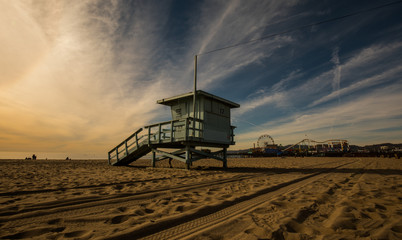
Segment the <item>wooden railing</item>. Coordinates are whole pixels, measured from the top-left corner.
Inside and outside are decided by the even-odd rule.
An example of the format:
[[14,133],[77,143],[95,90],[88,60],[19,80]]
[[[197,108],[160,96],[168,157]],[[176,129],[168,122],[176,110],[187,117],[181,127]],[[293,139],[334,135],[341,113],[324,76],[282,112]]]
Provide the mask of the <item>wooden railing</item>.
[[231,127],[230,140],[231,144],[234,145],[235,143],[234,138],[235,134],[234,133],[234,128],[235,130],[236,126],[229,126]]
[[110,164],[111,159],[115,159],[118,161],[123,158],[129,155],[129,150],[140,147],[139,146],[142,139],[147,136],[143,135],[139,137],[139,133],[144,129],[140,128],[126,139],[114,148],[108,152],[108,156],[109,164]]
[[[195,130],[193,127],[193,122],[194,118],[189,117],[185,119],[168,121],[149,125],[139,129],[118,145],[114,148],[108,152],[108,156],[109,164],[111,164],[111,160],[115,159],[117,162],[124,158],[130,154],[141,146],[145,144],[149,145],[154,144],[171,143],[179,141],[198,140],[203,139],[203,121],[196,118]],[[139,134],[146,128],[146,133],[140,136]]]
[[148,143],[151,144],[163,143],[167,142],[186,141],[195,138],[202,139],[203,134],[203,120],[195,119],[196,123],[195,125],[195,129],[193,129],[193,124],[192,122],[194,118],[188,117],[189,118],[179,120],[175,120],[158,123],[145,126],[144,128],[148,130],[148,136],[153,136],[150,138],[148,138]]

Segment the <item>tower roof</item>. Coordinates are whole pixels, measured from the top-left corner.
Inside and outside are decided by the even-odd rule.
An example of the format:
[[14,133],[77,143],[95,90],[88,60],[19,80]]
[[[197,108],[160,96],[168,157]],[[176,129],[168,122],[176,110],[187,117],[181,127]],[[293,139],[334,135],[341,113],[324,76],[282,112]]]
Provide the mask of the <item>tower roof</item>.
[[[203,95],[204,96],[223,103],[227,105],[231,108],[238,108],[241,106],[238,104],[233,102],[214,95],[203,91],[201,90],[197,90],[197,96]],[[176,100],[188,98],[192,98],[193,96],[193,92],[188,92],[190,93],[186,93],[179,95],[167,98],[162,99],[157,101],[158,104],[161,104],[171,106],[175,103],[176,103]]]

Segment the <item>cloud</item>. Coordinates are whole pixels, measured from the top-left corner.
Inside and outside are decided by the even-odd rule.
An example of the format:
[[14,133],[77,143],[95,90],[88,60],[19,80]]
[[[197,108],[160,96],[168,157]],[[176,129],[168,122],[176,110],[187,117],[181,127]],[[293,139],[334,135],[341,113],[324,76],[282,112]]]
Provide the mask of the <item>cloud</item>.
[[302,71],[299,69],[292,71],[288,76],[282,79],[273,85],[271,89],[274,92],[280,92],[284,91],[289,88],[290,88],[290,84],[292,84],[292,82],[297,81],[304,75]]
[[313,103],[308,106],[312,107],[329,101],[335,98],[339,98],[341,96],[348,94],[367,88],[378,85],[378,84],[382,84],[393,79],[398,76],[401,76],[402,70],[402,66],[399,66],[379,74],[372,77],[367,78],[352,84],[344,88],[335,91],[330,94],[323,97],[319,99],[314,101]]
[[[194,55],[241,42],[252,40],[287,28],[294,23],[316,15],[316,11],[299,11],[308,5],[298,1],[202,1],[183,10],[172,9],[177,3],[166,1],[99,1],[0,1],[0,56],[0,111],[2,118],[0,122],[0,151],[50,151],[105,154],[108,150],[143,125],[170,119],[168,108],[156,104],[156,100],[185,92],[192,91]],[[348,95],[363,90],[371,92],[371,87],[380,88],[395,82],[400,73],[399,60],[394,53],[400,50],[402,43],[392,42],[368,46],[362,50],[354,52],[352,57],[345,58],[343,45],[339,43],[326,49],[332,51],[332,58],[310,73],[295,61],[305,61],[304,54],[317,46],[326,46],[327,33],[317,29],[319,36],[313,41],[305,41],[300,33],[289,34],[242,46],[199,56],[198,69],[199,88],[211,92],[229,85],[244,85],[244,81],[253,82],[254,89],[243,93],[238,99],[242,107],[234,112],[235,119],[240,121],[267,106],[273,111],[283,111],[287,114],[263,125],[276,130],[275,134],[281,137],[296,136],[291,134],[280,135],[280,125],[297,132],[295,121],[315,121],[314,108],[332,106],[337,96],[343,97],[342,104],[349,103]],[[257,68],[263,72],[258,76],[248,70]],[[353,33],[353,27],[348,25],[348,32],[342,32],[338,35]],[[236,76],[242,74],[244,69],[248,74],[243,80]],[[284,64],[284,72],[274,69]],[[247,122],[262,121],[251,117]],[[328,117],[325,121],[338,122]],[[182,14],[179,22],[176,14]],[[363,25],[367,19],[358,22]],[[265,70],[269,66],[269,75]]]
[[[1,40],[9,48],[0,48],[7,60],[0,68],[20,75],[1,74],[0,97],[2,120],[0,124],[1,134],[1,151],[17,151],[24,150],[96,152],[100,153],[111,147],[111,143],[116,144],[133,131],[146,124],[159,113],[152,111],[160,107],[155,104],[161,93],[169,89],[160,77],[153,78],[151,69],[156,65],[152,57],[157,54],[155,46],[159,44],[153,31],[161,27],[163,20],[162,16],[168,14],[160,9],[154,13],[155,8],[145,6],[140,8],[148,13],[144,15],[137,14],[132,20],[134,36],[127,37],[122,29],[129,22],[123,22],[120,18],[127,9],[114,3],[84,1],[71,3],[65,2],[25,3],[15,1],[8,3],[1,2],[5,7],[5,16],[10,16],[16,19],[12,28],[0,32],[8,37]],[[9,49],[20,49],[13,54],[8,53]],[[8,24],[1,24],[2,30]]]
[[[299,70],[293,71],[287,76],[283,78],[269,88],[259,89],[250,95],[251,99],[241,102],[242,109],[236,110],[236,115],[238,116],[257,109],[264,106],[275,104],[276,107],[284,109],[292,109],[303,102],[308,109],[335,99],[339,100],[343,96],[384,83],[395,81],[396,78],[400,77],[401,67],[398,61],[391,58],[392,53],[399,51],[402,46],[400,42],[384,45],[374,45],[363,49],[358,52],[345,63],[341,64],[339,56],[339,47],[334,48],[330,62],[335,64],[334,68],[327,71],[320,72],[319,75],[305,79],[305,74]],[[341,78],[345,82],[341,89]],[[327,95],[321,96],[328,91]],[[343,73],[341,77],[341,70]]]
[[[335,66],[334,67],[334,76],[332,84],[332,87],[334,92],[338,92],[339,88],[340,88],[341,74],[341,69],[339,57],[339,47],[335,47],[333,51],[332,56],[331,62],[333,62]],[[339,94],[338,96],[337,95],[339,101]]]
[[253,44],[249,44],[239,47],[231,48],[205,55],[204,53],[242,42],[261,37],[264,32],[263,30],[267,23],[273,21],[280,16],[285,15],[289,12],[288,3],[274,1],[270,2],[250,1],[246,4],[241,1],[218,2],[212,1],[206,1],[201,10],[201,17],[193,29],[194,42],[193,49],[198,49],[199,57],[199,66],[198,70],[200,87],[207,90],[219,87],[228,77],[250,65],[256,64],[272,55],[277,50],[293,41],[290,36],[280,36]]
[[[8,28],[6,24],[1,24],[2,44],[10,47],[0,49],[7,60],[2,65],[0,101],[2,105],[2,113],[7,115],[0,124],[2,130],[1,151],[15,151],[20,150],[22,142],[25,149],[48,151],[88,151],[101,152],[122,140],[136,129],[156,119],[168,118],[166,107],[155,104],[156,100],[192,90],[193,54],[202,51],[260,36],[259,30],[266,22],[287,11],[281,8],[287,5],[279,2],[265,3],[256,12],[254,4],[245,4],[241,1],[223,2],[206,1],[201,8],[199,22],[191,27],[183,43],[187,50],[179,52],[169,47],[176,44],[163,39],[168,34],[169,10],[170,6],[168,2],[156,4],[150,1],[128,3],[115,1],[45,2],[24,2],[1,2],[4,11],[3,18],[11,17],[16,20],[13,28]],[[260,45],[253,45],[230,50],[223,54],[204,56],[200,57],[200,89],[212,89],[211,83],[216,84],[227,76],[270,55],[274,50],[291,41],[291,37],[280,37],[266,41]],[[269,51],[260,51],[269,45]],[[259,17],[248,18],[253,13]]]
[[[392,53],[400,50],[402,46],[400,42],[395,43],[384,46],[372,46],[364,49],[345,63],[336,68],[342,68],[345,73],[344,75],[346,79],[350,84],[341,89],[339,87],[340,81],[340,76],[335,75],[335,78],[339,78],[333,82],[333,87],[334,91],[327,95],[313,101],[308,107],[313,107],[319,104],[321,104],[342,96],[348,94],[391,81],[395,81],[395,78],[400,77],[402,68],[398,62],[389,61],[390,55]],[[384,62],[385,58],[389,60]],[[370,72],[371,76],[366,72]],[[377,71],[373,71],[374,68]],[[339,58],[338,60],[337,59],[339,65]]]
[[1,41],[0,56],[0,87],[6,87],[21,80],[25,75],[35,68],[35,64],[45,56],[48,50],[46,37],[40,29],[40,27],[34,20],[33,22],[29,12],[27,12],[27,6],[21,2],[13,1],[9,2],[5,1],[0,1],[0,7],[2,10],[2,14],[0,14],[0,37]]
[[248,101],[242,102],[241,105],[242,106],[240,109],[236,110],[235,115],[237,116],[242,115],[247,112],[254,110],[262,106],[270,104],[274,104],[278,105],[285,97],[282,93],[273,93],[269,95],[261,95],[252,99]]
[[[401,43],[395,42],[390,44],[369,46],[361,50],[342,65],[340,61],[338,48],[334,49],[331,62],[335,64],[334,68],[308,79],[304,80],[300,84],[293,87],[288,82],[299,81],[306,75],[296,72],[292,72],[270,88],[257,90],[252,96],[251,100],[242,102],[242,108],[235,112],[236,121],[242,122],[244,114],[262,107],[275,104],[272,111],[278,111],[282,108],[289,109],[292,104],[296,105],[304,99],[314,99],[311,103],[301,108],[294,108],[294,112],[258,125],[249,131],[237,134],[237,143],[236,148],[246,148],[262,134],[269,134],[284,145],[299,141],[307,135],[316,140],[324,140],[334,138],[345,138],[351,140],[353,144],[367,144],[385,139],[399,141],[400,130],[385,134],[376,130],[380,125],[401,130],[400,117],[401,108],[399,103],[401,99],[400,94],[401,88],[400,81],[402,69],[397,59],[393,59],[392,53],[400,51]],[[341,80],[340,68],[342,72],[343,86],[341,89],[340,78]],[[341,102],[331,102],[331,100],[339,99],[343,98]],[[324,91],[329,94],[323,95]]]
[[[306,135],[311,138],[318,141],[336,138],[342,138],[350,140],[354,144],[363,144],[372,142],[374,137],[379,134],[372,131],[384,126],[402,128],[400,119],[401,117],[402,107],[399,103],[402,86],[399,82],[386,87],[379,89],[348,102],[344,102],[340,105],[336,105],[319,108],[301,113],[296,113],[284,119],[277,120],[274,122],[270,121],[260,125],[261,127],[266,129],[265,133],[274,137],[275,141],[284,145],[294,143],[301,140]],[[237,134],[236,139],[237,143],[236,148],[243,147],[263,133],[259,130]],[[392,134],[397,135],[402,133],[398,131]],[[382,138],[389,137],[383,135]]]

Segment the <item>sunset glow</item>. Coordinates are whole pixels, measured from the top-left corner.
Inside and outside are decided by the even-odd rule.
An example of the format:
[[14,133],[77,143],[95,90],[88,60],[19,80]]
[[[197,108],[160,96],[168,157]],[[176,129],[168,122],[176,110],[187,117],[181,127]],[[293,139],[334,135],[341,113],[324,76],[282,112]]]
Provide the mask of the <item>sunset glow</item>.
[[250,148],[261,134],[270,134],[277,144],[293,144],[306,137],[318,140],[337,138],[348,139],[351,144],[361,145],[387,142],[402,143],[402,33],[401,4],[381,8],[337,21],[298,30],[249,44],[207,54],[202,53],[343,15],[375,7],[379,1],[327,1],[318,4],[314,1],[78,1],[18,1],[0,0],[0,159],[40,152],[39,158],[69,156],[75,158],[106,158],[109,150],[137,129],[147,124],[170,120],[169,108],[156,104],[156,100],[192,91],[194,55],[199,53],[198,72],[199,88],[240,104],[241,108],[233,110],[232,124],[236,126],[236,145],[230,149]]

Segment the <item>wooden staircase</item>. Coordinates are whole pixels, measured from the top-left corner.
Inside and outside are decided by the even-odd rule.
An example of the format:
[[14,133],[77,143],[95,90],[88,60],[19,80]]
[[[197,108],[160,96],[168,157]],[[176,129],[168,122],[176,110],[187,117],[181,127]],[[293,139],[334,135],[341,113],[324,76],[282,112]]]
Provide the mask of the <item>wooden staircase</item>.
[[115,166],[127,165],[151,152],[151,149],[148,144],[148,135],[144,135],[140,136],[138,135],[142,132],[143,128],[142,127],[125,140],[114,148],[108,153],[109,164]]
[[[226,167],[226,150],[229,144],[223,143],[211,143],[203,139],[203,121],[189,117],[184,119],[170,121],[149,125],[139,129],[118,145],[108,152],[108,160],[110,165],[117,166],[122,166],[127,165],[152,152],[152,166],[154,167],[156,161],[160,161],[164,159],[175,159],[184,162],[190,166],[192,162],[204,158],[213,158],[222,161]],[[211,153],[208,153],[194,149],[196,146],[213,147],[223,148],[223,150]],[[158,148],[181,149],[173,152],[167,152],[159,150]],[[234,127],[232,127],[231,141],[233,142],[233,131]],[[196,123],[192,124],[194,120]],[[159,156],[155,157],[157,153]]]
[[151,152],[151,151],[157,147],[165,147],[169,148],[174,147],[182,147],[182,141],[200,139],[200,137],[189,137],[190,133],[197,136],[201,135],[201,130],[197,127],[196,133],[192,133],[193,130],[191,126],[192,118],[188,118],[188,119],[163,122],[146,126],[139,129],[118,145],[108,152],[108,160],[110,165],[116,166],[127,165]]

